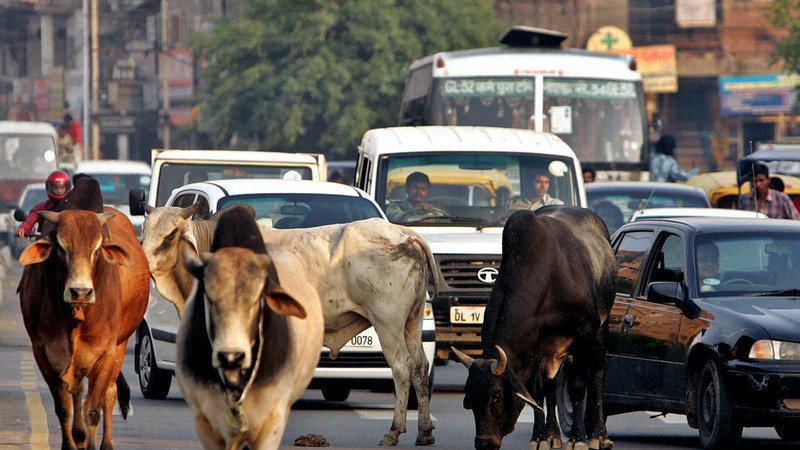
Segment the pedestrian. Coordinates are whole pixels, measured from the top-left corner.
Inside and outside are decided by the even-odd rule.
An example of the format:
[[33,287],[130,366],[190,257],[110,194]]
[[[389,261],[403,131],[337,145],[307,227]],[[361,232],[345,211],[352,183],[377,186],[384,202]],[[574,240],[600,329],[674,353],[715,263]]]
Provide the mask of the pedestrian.
[[674,158],[674,150],[676,142],[673,136],[666,134],[661,136],[654,146],[655,152],[651,155],[650,162],[650,181],[667,182],[685,181],[698,174],[700,169],[696,167],[687,172],[682,170],[677,162]]
[[22,237],[33,230],[34,224],[38,224],[38,230],[40,230],[44,224],[44,219],[36,213],[40,211],[55,211],[58,206],[68,192],[70,184],[70,178],[65,172],[58,170],[52,172],[48,177],[46,181],[46,192],[49,199],[33,206],[27,216],[25,221],[21,222],[16,231],[17,236]]
[[740,197],[737,208],[741,210],[757,211],[765,214],[771,218],[782,218],[787,219],[800,220],[800,215],[791,200],[785,193],[770,189],[770,181],[769,170],[766,165],[758,163],[753,166],[753,176],[751,179],[751,190]]
[[77,145],[82,148],[82,135],[81,126],[79,122],[75,121],[73,117],[70,113],[66,113],[63,117],[63,123],[67,128],[67,134],[71,137],[73,145]]

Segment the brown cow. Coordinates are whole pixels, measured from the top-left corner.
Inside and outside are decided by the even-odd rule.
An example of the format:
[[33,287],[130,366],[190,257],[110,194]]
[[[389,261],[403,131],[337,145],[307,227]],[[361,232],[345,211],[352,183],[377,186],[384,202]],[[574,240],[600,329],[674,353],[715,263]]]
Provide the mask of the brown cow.
[[[82,210],[67,210],[59,212],[39,212],[51,225],[42,237],[24,250],[18,261],[25,266],[19,288],[20,300],[24,324],[31,340],[35,360],[54,398],[56,412],[62,431],[62,448],[94,447],[102,408],[103,416],[102,448],[113,448],[112,425],[112,409],[119,390],[120,406],[124,417],[128,409],[129,391],[120,371],[128,338],[140,323],[146,308],[149,290],[149,271],[147,262],[132,225],[125,215],[111,208],[102,213]],[[89,378],[89,390],[85,402],[81,405],[84,377]]]

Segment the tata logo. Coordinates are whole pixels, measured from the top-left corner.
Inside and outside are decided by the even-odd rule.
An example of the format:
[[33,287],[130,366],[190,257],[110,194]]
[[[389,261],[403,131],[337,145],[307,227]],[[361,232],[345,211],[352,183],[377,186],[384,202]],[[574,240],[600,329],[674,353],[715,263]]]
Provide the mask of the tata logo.
[[495,281],[499,272],[497,269],[490,267],[486,267],[479,270],[477,274],[478,279],[482,282],[489,284],[493,284]]

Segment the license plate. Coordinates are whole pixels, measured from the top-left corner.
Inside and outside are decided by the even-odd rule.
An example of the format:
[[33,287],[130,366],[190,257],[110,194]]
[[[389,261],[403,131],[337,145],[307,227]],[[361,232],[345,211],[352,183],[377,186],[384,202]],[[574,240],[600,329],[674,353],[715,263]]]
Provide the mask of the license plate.
[[358,348],[362,349],[367,348],[373,348],[379,351],[380,347],[379,342],[377,338],[377,334],[374,332],[374,328],[370,328],[352,338],[351,338],[343,348],[344,349],[348,349]]
[[450,322],[454,324],[482,324],[485,307],[481,306],[454,306],[450,308]]

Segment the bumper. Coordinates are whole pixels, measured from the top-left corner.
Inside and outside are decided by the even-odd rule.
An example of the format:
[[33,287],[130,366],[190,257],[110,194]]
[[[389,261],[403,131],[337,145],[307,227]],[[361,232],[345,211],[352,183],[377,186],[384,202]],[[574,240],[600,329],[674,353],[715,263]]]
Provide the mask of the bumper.
[[794,364],[782,367],[778,364],[772,364],[768,367],[760,367],[754,364],[739,364],[728,371],[729,385],[735,396],[736,405],[735,410],[742,424],[746,426],[774,426],[783,420],[792,421],[800,420],[800,367]]

